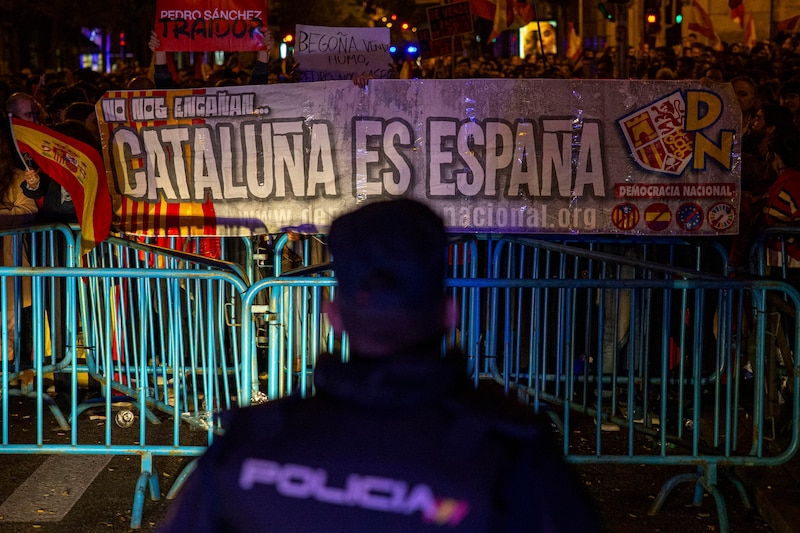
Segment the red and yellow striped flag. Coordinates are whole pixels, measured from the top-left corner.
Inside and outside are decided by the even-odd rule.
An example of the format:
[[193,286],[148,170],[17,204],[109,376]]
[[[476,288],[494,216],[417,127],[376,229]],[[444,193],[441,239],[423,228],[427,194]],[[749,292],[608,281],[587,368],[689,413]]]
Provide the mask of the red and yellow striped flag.
[[112,213],[111,200],[105,176],[104,164],[100,155],[94,147],[40,125],[12,117],[11,122],[15,138],[20,151],[28,153],[42,170],[67,190],[71,196],[81,228],[81,253],[88,252],[109,235]]

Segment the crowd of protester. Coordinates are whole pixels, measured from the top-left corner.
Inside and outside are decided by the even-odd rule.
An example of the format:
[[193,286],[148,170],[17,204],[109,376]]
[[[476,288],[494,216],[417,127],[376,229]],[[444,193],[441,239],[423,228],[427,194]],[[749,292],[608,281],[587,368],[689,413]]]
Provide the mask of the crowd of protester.
[[[467,55],[420,60],[402,58],[395,64],[398,77],[435,78],[506,78],[611,79],[623,77],[646,80],[701,80],[705,82],[730,82],[742,111],[740,235],[729,242],[733,266],[744,267],[749,244],[761,228],[786,225],[797,226],[800,220],[800,36],[781,34],[773,42],[762,42],[750,48],[735,43],[719,49],[701,44],[691,35],[679,47],[660,47],[627,56],[622,77],[614,47],[598,51],[585,50],[577,61],[562,54],[531,55],[526,58]],[[296,81],[296,65],[265,54],[229,54],[226,63],[209,69],[208,65],[191,65],[180,70],[168,64],[166,54],[156,51],[159,43],[151,41],[152,65],[119,65],[110,73],[100,73],[87,69],[35,72],[29,70],[0,76],[0,100],[6,112],[22,119],[42,124],[85,143],[100,146],[94,106],[106,91],[120,89],[188,88],[256,83],[290,83]],[[66,191],[46,174],[23,170],[10,162],[16,159],[9,130],[0,127],[0,230],[26,223],[35,215],[41,221],[76,222],[74,207]],[[11,254],[11,238],[0,239],[0,265],[23,264]],[[800,267],[800,248],[793,243],[785,249],[791,266]],[[13,338],[9,338],[8,359],[14,358]],[[56,286],[50,298],[58,299],[64,288]],[[60,331],[55,350],[64,350]],[[12,311],[8,330],[13,332],[15,316]],[[22,308],[30,308],[30,298],[23,300]]]
[[[735,43],[718,47],[703,45],[692,33],[678,46],[660,46],[629,54],[624,68],[626,76],[633,79],[696,79],[707,78],[717,81],[729,81],[738,76],[747,75],[759,85],[759,98],[776,100],[778,87],[784,81],[800,76],[800,35],[780,33],[774,41],[761,42],[751,48]],[[412,76],[418,78],[561,78],[606,79],[621,77],[616,64],[618,55],[613,45],[601,50],[584,50],[577,61],[560,54],[498,57],[488,54],[466,53],[427,59],[415,58],[410,63]],[[139,64],[117,64],[111,73],[100,73],[87,69],[34,72],[29,68],[17,73],[0,75],[0,101],[4,102],[15,92],[24,92],[34,95],[54,121],[61,119],[66,108],[74,102],[96,102],[107,90],[126,88],[149,88],[147,80],[153,80],[153,71],[148,59]],[[183,68],[171,68],[174,86],[184,88],[249,83],[253,67],[260,68],[255,53],[231,53],[222,65],[195,64],[186,54]],[[268,83],[294,82],[295,63],[277,58],[277,50],[272,50],[269,65]],[[399,73],[409,58],[398,57],[394,65]]]
[[[795,140],[800,122],[800,35],[780,34],[773,40],[748,48],[737,43],[716,47],[704,45],[691,34],[677,47],[657,47],[628,56],[624,66],[614,65],[618,55],[612,46],[600,51],[585,50],[576,62],[562,54],[531,55],[527,58],[469,54],[428,59],[397,59],[396,68],[398,77],[435,78],[550,78],[611,79],[619,77],[621,68],[633,79],[726,81],[732,84],[743,113],[742,160],[742,228],[757,228],[777,224],[794,224],[799,216],[794,206],[800,204],[800,190],[796,199],[793,191],[775,189],[781,170],[774,165],[777,139]],[[111,73],[100,73],[87,69],[35,72],[29,70],[0,76],[0,102],[4,102],[6,111],[22,118],[60,129],[87,142],[99,143],[94,105],[106,91],[116,89],[182,88],[263,83],[285,83],[295,81],[296,64],[280,59],[270,37],[265,42],[272,52],[228,54],[225,64],[212,67],[201,62],[181,68],[167,62],[165,52],[156,52],[157,39],[149,44],[154,56],[140,65],[116,65]],[[740,263],[750,235],[745,231],[739,242],[732,243],[732,255]],[[795,163],[784,155],[781,167],[791,167]],[[775,198],[790,198],[776,209]],[[773,205],[772,211],[764,211],[763,205]],[[49,209],[44,208],[39,216],[48,216]]]
[[[749,49],[735,42],[720,49],[701,43],[692,33],[677,47],[660,46],[629,55],[624,68],[626,76],[633,79],[685,80],[706,78],[716,81],[729,81],[745,74],[757,84],[758,99],[763,103],[777,102],[780,85],[787,80],[800,77],[800,35],[781,34],[773,41],[760,43]],[[561,54],[531,55],[525,58],[516,55],[502,58],[474,53],[425,59],[398,58],[395,65],[399,75],[405,63],[409,63],[411,75],[417,78],[558,78],[609,79],[620,77],[615,47],[611,46],[599,51],[584,50],[577,62]],[[34,72],[29,68],[17,73],[0,75],[0,102],[5,102],[14,93],[21,92],[33,95],[42,106],[48,121],[55,123],[85,112],[85,103],[94,104],[107,90],[127,88],[152,89],[153,71],[148,60],[139,64],[117,64],[111,73],[101,73],[87,69]],[[170,68],[174,86],[186,88],[250,83],[252,69],[262,67],[255,53],[229,53],[225,64],[209,66],[185,63],[183,68]],[[272,50],[268,76],[259,73],[258,79],[268,79],[269,83],[294,82],[295,63],[277,58],[277,50]],[[65,116],[68,107],[76,103],[83,104],[74,108],[70,117]]]

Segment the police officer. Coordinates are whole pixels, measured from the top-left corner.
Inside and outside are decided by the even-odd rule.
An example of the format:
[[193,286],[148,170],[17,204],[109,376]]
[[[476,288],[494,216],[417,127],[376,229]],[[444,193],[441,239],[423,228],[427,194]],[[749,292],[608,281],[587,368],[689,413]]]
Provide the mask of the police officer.
[[586,532],[599,530],[587,498],[551,441],[549,424],[537,419],[528,408],[494,391],[471,387],[460,357],[441,357],[441,335],[455,324],[456,312],[444,293],[446,236],[442,220],[423,204],[412,200],[395,200],[368,204],[334,221],[328,238],[339,289],[326,309],[334,329],[348,332],[352,354],[347,364],[332,355],[321,355],[314,372],[316,395],[307,399],[291,397],[234,411],[223,437],[217,438],[200,460],[170,511],[163,531],[223,532],[379,532],[454,531]]

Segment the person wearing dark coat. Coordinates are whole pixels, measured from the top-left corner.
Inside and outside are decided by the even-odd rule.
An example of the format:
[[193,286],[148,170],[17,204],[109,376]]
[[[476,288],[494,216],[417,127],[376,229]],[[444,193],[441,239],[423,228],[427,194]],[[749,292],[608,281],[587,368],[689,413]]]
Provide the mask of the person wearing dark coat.
[[524,405],[494,389],[471,386],[462,356],[441,353],[441,335],[455,324],[456,308],[445,294],[446,235],[442,220],[426,206],[411,199],[370,203],[333,221],[328,239],[338,286],[326,312],[336,332],[347,331],[351,349],[349,362],[327,353],[319,357],[314,375],[315,395],[306,399],[297,395],[229,412],[223,436],[216,438],[187,480],[160,531],[167,532],[401,532],[434,531],[461,532],[591,532],[599,530],[592,506],[553,442],[550,424]]

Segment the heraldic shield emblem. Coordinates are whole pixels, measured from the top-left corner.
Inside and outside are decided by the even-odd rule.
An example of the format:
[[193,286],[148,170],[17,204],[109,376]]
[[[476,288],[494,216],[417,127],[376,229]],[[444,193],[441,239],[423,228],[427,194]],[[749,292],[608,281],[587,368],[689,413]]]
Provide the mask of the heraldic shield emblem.
[[679,177],[692,158],[693,134],[685,132],[686,112],[686,101],[681,91],[676,91],[619,119],[618,123],[633,157],[639,166],[648,171],[658,172]]

